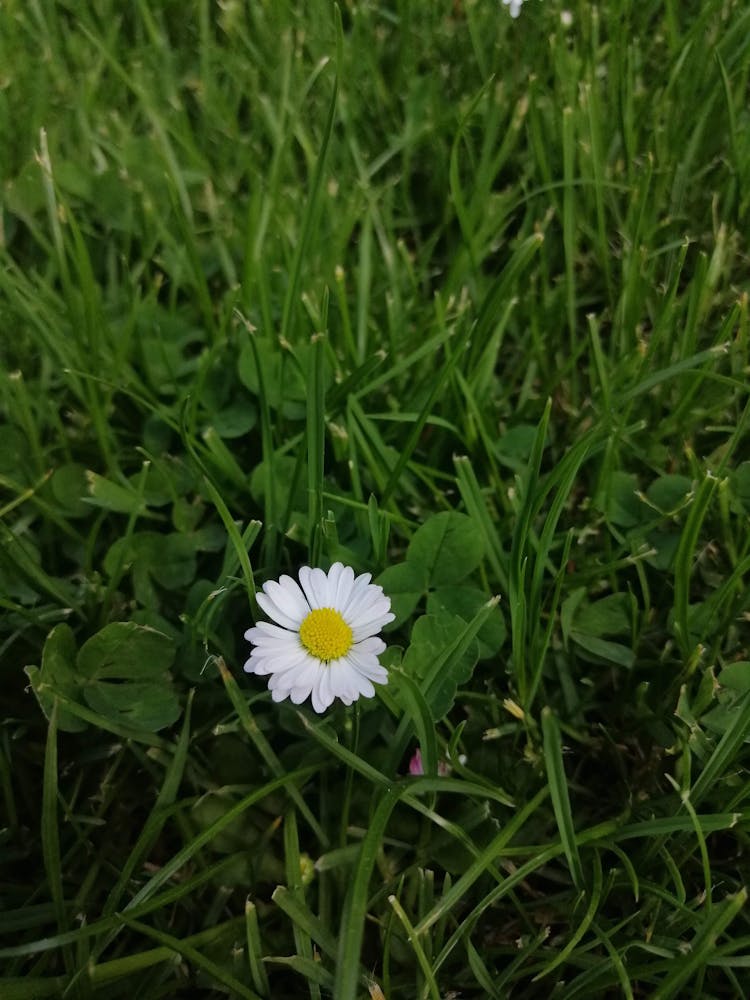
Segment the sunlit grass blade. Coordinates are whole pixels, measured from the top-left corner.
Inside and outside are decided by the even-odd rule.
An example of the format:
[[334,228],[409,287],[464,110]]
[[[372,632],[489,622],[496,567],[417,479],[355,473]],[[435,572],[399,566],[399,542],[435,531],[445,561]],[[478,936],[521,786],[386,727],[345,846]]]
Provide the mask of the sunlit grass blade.
[[334,994],[338,1000],[357,1000],[358,983],[361,974],[360,957],[368,907],[370,878],[385,830],[398,799],[403,792],[404,788],[390,787],[383,795],[372,817],[369,828],[361,846],[358,860],[354,868],[344,904],[339,933]]
[[291,783],[303,780],[317,769],[314,767],[306,767],[286,774],[267,783],[245,796],[202,832],[191,840],[165,863],[142,887],[129,903],[127,909],[133,909],[151,898],[179,869],[234,820],[258,801]]
[[675,623],[678,640],[686,661],[692,652],[689,621],[689,603],[690,583],[699,533],[715,488],[717,484],[717,478],[709,472],[698,487],[685,524],[675,558],[675,592],[674,603]]
[[309,990],[316,989],[319,994],[321,987],[331,994],[334,984],[334,976],[316,960],[295,956],[268,956],[265,962],[291,969],[298,973],[307,983]]
[[543,978],[556,968],[563,964],[574,951],[590,927],[602,900],[603,876],[601,861],[598,851],[593,851],[593,873],[587,906],[581,920],[569,940],[556,957],[545,966],[544,970],[534,977],[534,981]]
[[511,609],[513,668],[522,703],[526,705],[528,692],[527,645],[527,596],[524,582],[528,557],[530,552],[529,539],[534,515],[538,509],[540,501],[537,487],[551,408],[551,400],[548,400],[541,420],[538,426],[522,487],[521,507],[513,534],[509,565],[508,588],[509,605]]
[[425,953],[418,936],[406,912],[395,895],[390,895],[387,900],[394,910],[406,933],[408,942],[413,950],[425,979],[428,995],[435,1000],[440,1000],[440,990],[432,972],[431,964]]
[[[67,912],[62,870],[60,839],[58,823],[58,739],[57,720],[59,709],[58,699],[54,699],[53,706],[48,725],[44,769],[44,778],[42,798],[42,841],[44,864],[47,883],[54,907],[58,931],[63,933],[67,926]],[[72,956],[66,948],[64,955],[68,972],[72,967]]]
[[[290,808],[285,812],[283,829],[284,843],[284,852],[288,892],[304,905],[304,889],[302,873],[302,867],[296,818],[294,811]],[[306,929],[295,922],[293,926],[293,935],[298,956],[304,961],[312,961],[313,955],[312,940]],[[319,985],[314,979],[307,983],[312,1000],[320,1000],[320,992]]]
[[[278,886],[272,895],[273,900],[290,918],[296,926],[303,930],[307,937],[315,942],[325,954],[332,958],[336,956],[338,945],[336,937],[312,912],[308,907],[306,903],[284,886]],[[359,851],[359,845],[353,845],[355,849]]]
[[123,914],[122,920],[135,930],[159,943],[163,947],[170,949],[201,970],[208,976],[220,983],[230,990],[233,996],[241,997],[245,1000],[259,1000],[258,994],[243,984],[227,971],[224,967],[209,959],[189,943],[165,932],[151,927]]
[[[307,390],[307,422],[306,427],[307,445],[308,495],[308,511],[310,534],[308,549],[310,564],[316,567],[320,562],[322,535],[322,517],[323,513],[322,496],[324,481],[325,439],[325,420],[324,351],[325,345],[322,332],[313,336],[312,347],[312,359],[310,365]],[[325,311],[327,321],[327,301]]]
[[266,998],[270,996],[270,987],[267,974],[263,962],[263,952],[256,906],[248,897],[245,906],[246,928],[246,938],[247,956],[254,988],[261,997]]
[[715,789],[718,781],[733,767],[737,755],[746,740],[750,725],[750,694],[746,694],[732,719],[689,793],[691,803],[696,806]]
[[549,793],[546,788],[540,791],[509,821],[501,832],[494,838],[483,852],[459,879],[437,902],[429,914],[422,918],[416,928],[417,932],[421,934],[452,910],[455,905],[464,897],[469,887],[479,879],[486,869],[489,861],[494,861],[502,854],[503,850],[536,811]]
[[573,822],[567,782],[563,761],[563,754],[560,730],[556,717],[550,708],[545,708],[542,712],[542,728],[545,764],[550,793],[558,828],[572,878],[577,889],[582,892],[585,887],[583,869]]
[[714,953],[718,939],[735,919],[747,902],[747,890],[743,889],[728,897],[709,912],[692,940],[690,950],[680,963],[676,963],[653,994],[654,1000],[665,1000],[677,996],[696,972],[702,968]]

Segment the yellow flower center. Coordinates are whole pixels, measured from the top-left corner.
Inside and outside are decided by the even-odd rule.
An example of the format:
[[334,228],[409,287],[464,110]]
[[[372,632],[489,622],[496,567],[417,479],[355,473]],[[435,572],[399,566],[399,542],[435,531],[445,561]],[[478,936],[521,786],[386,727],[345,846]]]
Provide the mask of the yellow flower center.
[[321,608],[311,611],[301,624],[299,633],[302,644],[310,654],[322,661],[329,661],[337,659],[346,654],[353,644],[353,632],[339,612],[332,608]]

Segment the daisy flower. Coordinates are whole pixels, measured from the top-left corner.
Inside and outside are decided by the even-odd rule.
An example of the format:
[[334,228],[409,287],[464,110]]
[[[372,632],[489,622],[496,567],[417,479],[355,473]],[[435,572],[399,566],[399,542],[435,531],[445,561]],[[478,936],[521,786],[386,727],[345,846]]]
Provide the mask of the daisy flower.
[[387,672],[377,659],[387,646],[376,634],[395,617],[390,611],[390,600],[379,586],[371,584],[369,572],[355,578],[353,569],[338,562],[333,564],[327,574],[321,569],[304,566],[299,570],[299,584],[289,576],[265,583],[257,598],[258,604],[273,623],[259,622],[244,633],[254,647],[244,667],[246,672],[271,676],[268,685],[274,701],[279,702],[289,697],[298,705],[311,696],[314,711],[323,713],[337,697],[348,706],[362,695],[372,697],[375,692],[373,683],[387,684]]

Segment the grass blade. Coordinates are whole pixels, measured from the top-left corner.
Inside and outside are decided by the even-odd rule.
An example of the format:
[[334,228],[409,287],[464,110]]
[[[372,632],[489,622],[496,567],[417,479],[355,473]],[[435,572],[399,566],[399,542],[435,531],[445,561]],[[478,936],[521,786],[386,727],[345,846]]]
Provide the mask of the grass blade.
[[561,736],[557,719],[551,709],[545,708],[542,712],[542,728],[545,762],[550,794],[561,840],[574,884],[580,893],[585,890],[585,880],[572,815],[567,782],[563,761]]

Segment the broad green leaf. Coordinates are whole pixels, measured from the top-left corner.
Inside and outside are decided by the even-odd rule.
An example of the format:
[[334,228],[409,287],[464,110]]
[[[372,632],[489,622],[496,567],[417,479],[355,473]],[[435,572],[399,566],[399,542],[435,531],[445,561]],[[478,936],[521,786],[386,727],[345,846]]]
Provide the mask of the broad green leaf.
[[[442,617],[458,614],[465,622],[471,621],[478,612],[487,602],[488,596],[476,588],[461,586],[441,588],[430,593],[427,598],[427,614]],[[505,640],[507,632],[504,616],[499,606],[494,606],[477,634],[479,646],[479,659],[486,659],[497,653]]]
[[184,534],[180,533],[138,532],[127,538],[118,539],[110,548],[104,560],[104,569],[112,576],[124,566],[132,570],[137,601],[148,608],[159,602],[149,578],[150,577],[167,589],[177,589],[191,584],[196,575],[196,550],[209,547],[216,548],[217,536],[213,528],[203,533]]
[[173,504],[172,513],[172,523],[176,531],[187,534],[195,530],[200,521],[205,514],[205,505],[201,502],[192,502],[185,497],[178,497]]
[[170,684],[160,683],[137,682],[133,683],[117,683],[101,682],[84,688],[84,697],[90,708],[112,721],[151,732],[155,732],[175,722],[180,716],[180,703]]
[[684,505],[689,499],[693,484],[689,478],[679,475],[666,475],[658,478],[651,484],[646,492],[649,501],[658,509],[665,514],[670,514]]
[[87,480],[85,467],[76,462],[70,462],[56,469],[51,479],[50,484],[54,498],[65,510],[66,516],[73,518],[86,517],[92,513],[90,504],[86,503],[84,499],[88,492]]
[[500,462],[519,472],[527,467],[537,433],[537,426],[532,424],[518,424],[501,435],[495,447],[496,454]]
[[158,679],[165,676],[174,659],[175,649],[170,638],[153,629],[130,622],[115,622],[106,626],[84,643],[78,654],[77,665],[79,673],[88,681],[111,679],[135,681],[146,681]]
[[[262,379],[258,378],[255,355],[250,344],[245,340],[240,351],[238,362],[238,373],[241,381],[257,399],[260,394],[261,380],[269,406],[273,409],[280,410],[284,415],[293,419],[304,419],[306,393],[305,380],[293,359],[276,344],[261,337],[257,337],[255,343],[260,364]],[[301,348],[295,351],[298,358],[306,358],[306,352]]]
[[638,483],[635,476],[621,471],[615,471],[603,486],[597,498],[597,505],[603,512],[609,521],[619,527],[633,527],[641,523],[648,511],[637,495]]
[[142,489],[144,501],[149,506],[163,506],[188,492],[195,486],[195,477],[183,462],[166,455],[149,464],[145,471],[145,480],[141,486],[142,472],[138,472],[129,478],[129,482],[134,492]]
[[485,548],[482,535],[468,515],[450,511],[443,511],[434,516],[418,529],[411,541],[407,553],[407,560],[426,569],[429,587],[451,586],[461,581],[477,568],[483,557]]
[[586,587],[580,587],[572,591],[562,603],[560,611],[560,616],[561,628],[564,642],[567,646],[573,626],[574,619],[580,604],[584,601],[586,594]]
[[381,573],[375,582],[383,587],[384,592],[391,600],[391,609],[396,617],[391,627],[395,628],[411,617],[427,588],[427,574],[425,568],[408,560],[389,567]]
[[[405,674],[422,681],[429,676],[431,668],[439,656],[456,641],[456,637],[466,628],[466,623],[459,616],[445,615],[426,615],[417,619],[412,630],[410,645],[403,656],[402,667]],[[458,686],[470,678],[478,658],[478,643],[474,639],[464,653],[447,664],[430,692],[423,691],[434,719],[438,720],[445,716],[452,706]]]
[[[175,394],[179,382],[194,374],[199,364],[199,359],[192,347],[203,343],[205,335],[201,329],[193,324],[192,318],[178,311],[172,311],[154,304],[141,309],[137,325],[143,364],[149,383],[160,396],[171,396]],[[164,260],[165,269],[183,270],[184,261],[172,263],[168,260],[169,252],[165,247]]]
[[[714,732],[723,734],[734,723],[744,704],[743,700],[750,690],[750,661],[736,661],[723,668],[718,677],[718,697],[719,705],[701,715],[701,723]],[[750,742],[750,732],[745,740]]]
[[90,505],[100,507],[113,512],[128,514],[144,514],[146,510],[146,504],[144,498],[137,493],[135,489],[125,487],[103,477],[92,471],[87,471],[86,475],[88,490],[88,495],[85,499]]
[[194,542],[190,536],[177,534],[159,535],[155,533],[150,545],[151,563],[151,572],[157,582],[167,589],[177,589],[190,584],[196,576],[196,563]]
[[750,690],[750,661],[736,661],[723,668],[718,677],[719,684],[723,687],[729,689],[737,695],[743,695]]
[[648,564],[658,570],[672,570],[681,535],[678,531],[655,531],[648,534],[647,539],[648,546],[656,551],[647,557]]
[[92,710],[115,723],[153,732],[171,724],[180,716],[180,706],[167,671],[175,656],[175,645],[169,637],[151,628],[131,622],[110,623],[85,643],[78,654],[77,665],[82,681],[83,698]]
[[582,633],[573,629],[570,634],[574,642],[583,650],[597,661],[603,660],[628,668],[632,667],[635,661],[635,655],[632,649],[621,644]]
[[247,398],[237,398],[223,407],[211,416],[211,423],[219,436],[225,439],[232,439],[240,437],[248,432],[256,425],[258,415],[256,406],[253,401]]
[[[46,718],[50,718],[54,699],[44,688],[44,684],[49,684],[75,700],[79,700],[79,686],[75,674],[76,642],[72,631],[66,623],[60,623],[49,633],[43,649],[41,670],[34,666],[25,667],[25,671],[29,677],[32,687]],[[60,706],[58,706],[57,724],[59,729],[68,732],[78,732],[86,729],[86,723]]]
[[585,604],[577,609],[573,622],[573,627],[577,632],[594,636],[629,635],[632,627],[631,616],[631,603],[627,594],[613,594],[591,603]]
[[[307,480],[306,465],[297,470],[297,460],[285,455],[276,455],[273,460],[274,490],[276,503],[281,511],[292,509],[296,511],[306,511],[307,503],[306,484]],[[267,486],[267,463],[263,460],[254,467],[250,480],[250,494],[260,507],[264,504]]]
[[732,507],[735,513],[742,513],[746,514],[750,513],[750,460],[740,463],[730,476],[730,488],[734,500]]

